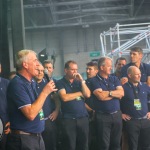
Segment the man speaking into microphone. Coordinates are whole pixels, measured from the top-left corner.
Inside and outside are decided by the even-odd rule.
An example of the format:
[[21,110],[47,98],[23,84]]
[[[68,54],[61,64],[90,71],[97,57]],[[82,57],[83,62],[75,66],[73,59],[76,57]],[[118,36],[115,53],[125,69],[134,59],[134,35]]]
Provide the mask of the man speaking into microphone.
[[8,106],[10,121],[11,134],[8,137],[6,148],[8,150],[18,150],[22,149],[35,150],[45,150],[45,148],[41,133],[44,129],[44,115],[42,107],[48,95],[52,92],[57,91],[57,89],[55,89],[55,84],[52,80],[45,85],[45,86],[39,95],[38,94],[36,90],[36,86],[35,82],[33,82],[32,78],[38,75],[38,72],[39,62],[37,59],[35,52],[31,50],[22,50],[17,53],[16,58],[16,65],[17,73],[15,77],[11,80],[8,86],[7,96],[8,102]]

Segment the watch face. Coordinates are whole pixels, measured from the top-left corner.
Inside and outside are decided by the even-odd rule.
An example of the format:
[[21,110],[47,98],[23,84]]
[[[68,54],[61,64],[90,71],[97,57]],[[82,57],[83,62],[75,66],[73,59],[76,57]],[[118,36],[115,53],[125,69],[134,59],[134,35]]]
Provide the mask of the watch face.
[[110,90],[109,94],[111,97],[112,94]]

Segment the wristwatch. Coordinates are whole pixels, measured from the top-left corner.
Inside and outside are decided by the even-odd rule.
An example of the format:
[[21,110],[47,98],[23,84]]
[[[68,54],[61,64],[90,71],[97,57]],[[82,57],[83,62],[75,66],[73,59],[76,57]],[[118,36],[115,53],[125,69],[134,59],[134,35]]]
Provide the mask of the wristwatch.
[[82,80],[81,83],[86,83],[86,81],[84,80]]
[[109,95],[111,98],[112,94],[112,91],[109,91]]

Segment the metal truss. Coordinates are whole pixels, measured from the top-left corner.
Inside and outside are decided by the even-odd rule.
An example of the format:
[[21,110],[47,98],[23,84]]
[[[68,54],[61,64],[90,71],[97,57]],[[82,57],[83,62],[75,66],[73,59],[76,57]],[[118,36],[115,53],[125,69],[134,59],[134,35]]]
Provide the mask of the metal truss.
[[[104,56],[108,56],[113,58],[114,56],[119,57],[123,55],[129,55],[129,49],[132,47],[137,45],[143,48],[144,54],[143,61],[145,61],[148,63],[149,63],[149,59],[148,59],[150,52],[150,23],[129,24],[120,25],[118,22],[115,27],[111,28],[107,31],[100,34],[100,38],[102,51],[102,55]],[[144,46],[143,44],[144,42]]]
[[[116,24],[117,22],[122,23],[126,23],[131,22],[129,23],[140,22],[149,22],[150,20],[150,13],[149,9],[150,1],[148,0],[93,0],[23,0],[24,15],[25,23],[25,29],[41,29],[63,27],[72,27],[81,26],[82,28],[86,28],[97,25],[112,24]],[[10,18],[11,14],[11,0],[7,0],[8,2],[8,18]],[[11,24],[9,23],[8,27],[10,28]]]

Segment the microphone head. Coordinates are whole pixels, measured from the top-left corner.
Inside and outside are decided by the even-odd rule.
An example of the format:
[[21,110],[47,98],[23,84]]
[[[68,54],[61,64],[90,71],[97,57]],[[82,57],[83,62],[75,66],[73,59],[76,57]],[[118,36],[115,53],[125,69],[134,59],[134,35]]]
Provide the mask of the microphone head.
[[44,70],[44,74],[47,74],[48,76],[48,69],[45,68]]

